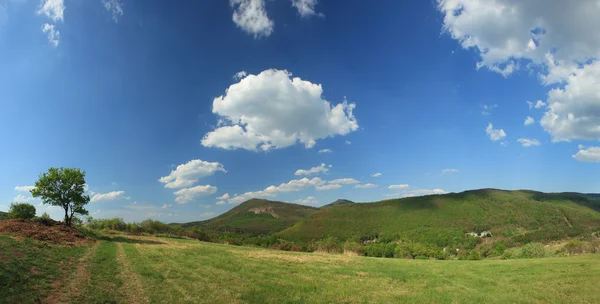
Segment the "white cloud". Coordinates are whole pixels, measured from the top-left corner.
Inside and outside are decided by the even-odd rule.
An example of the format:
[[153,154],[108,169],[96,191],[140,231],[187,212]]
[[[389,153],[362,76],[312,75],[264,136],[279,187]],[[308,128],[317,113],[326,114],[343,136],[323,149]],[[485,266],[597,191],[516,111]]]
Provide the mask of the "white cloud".
[[540,100],[538,100],[538,101],[534,103],[535,102],[527,101],[529,108],[530,109],[534,108],[538,109],[543,107],[547,104]]
[[104,8],[105,6],[106,11],[110,12],[115,23],[118,22],[119,18],[123,15],[122,3],[118,0],[103,0]]
[[322,149],[317,152],[322,154],[325,153],[331,153],[334,151],[331,149]]
[[329,168],[331,168],[331,165],[327,166],[327,165],[323,163],[319,166],[315,167],[313,167],[307,170],[301,169],[297,170],[294,175],[298,176],[303,175],[308,175],[312,174],[325,173],[329,172]]
[[483,105],[481,106],[482,110],[481,114],[484,115],[490,115],[493,109],[497,108],[499,106],[496,104],[492,104],[494,105]]
[[503,129],[493,129],[493,125],[490,123],[489,123],[486,129],[486,134],[489,135],[490,139],[493,141],[497,141],[502,139],[507,136]]
[[188,188],[184,188],[174,192],[175,195],[177,196],[175,200],[178,203],[183,204],[188,202],[199,196],[209,195],[211,194],[215,194],[218,188],[210,185],[199,185],[194,187]]
[[552,89],[548,94],[548,109],[541,119],[540,123],[544,129],[552,135],[554,141],[569,141],[573,139],[595,140],[600,139],[600,95],[600,61],[597,61],[577,70],[576,74],[572,75],[568,77],[568,84],[561,88]]
[[344,142],[348,145],[350,145],[352,142],[348,140],[347,140]]
[[161,209],[165,209],[172,206],[171,204],[164,204],[161,208]]
[[448,169],[446,169],[442,170],[442,174],[451,174],[458,173],[459,171],[458,169],[450,168]]
[[314,146],[317,140],[340,135],[345,135],[358,129],[358,124],[352,112],[355,107],[354,103],[343,102],[334,106],[328,101],[322,98],[323,90],[321,86],[298,78],[291,78],[291,74],[284,70],[269,69],[255,75],[250,74],[228,88],[225,94],[214,99],[212,111],[222,120],[224,125],[218,127],[204,136],[201,142],[203,146],[227,149],[245,149],[255,151],[259,149],[264,151],[291,146],[299,142],[310,148]]
[[541,108],[547,105],[545,104],[547,103],[545,103],[540,100],[538,100],[535,105],[534,107],[537,109]]
[[229,193],[226,193],[221,196],[217,197],[217,200],[226,200],[230,198]]
[[371,183],[367,183],[365,184],[358,184],[354,186],[354,188],[363,189],[375,188],[379,186],[376,185]]
[[528,115],[524,122],[524,126],[526,126],[534,124],[534,122],[535,122],[533,118],[529,116]]
[[60,21],[64,21],[64,12],[65,8],[63,0],[42,0],[42,4],[36,14],[44,15],[51,19],[51,20],[55,22]]
[[395,185],[391,185],[387,188],[390,189],[405,189],[409,188],[409,185],[407,184],[399,184]]
[[305,178],[295,180],[291,180],[287,183],[283,183],[278,186],[273,185],[268,187],[263,190],[248,192],[240,195],[236,195],[228,200],[228,204],[238,204],[253,198],[258,198],[273,197],[282,192],[289,192],[300,191],[312,187],[317,187],[325,184],[327,182],[317,177],[311,179]]
[[47,35],[48,42],[54,47],[57,47],[59,43],[60,36],[60,32],[56,29],[55,30],[55,25],[46,23],[41,28],[43,33]]
[[314,15],[323,16],[325,16],[324,15],[320,13],[316,13],[315,8],[319,1],[315,0],[291,0],[292,4],[293,7],[296,8],[300,16],[304,18],[305,17],[309,17]]
[[411,197],[428,195],[437,194],[444,194],[447,192],[441,189],[437,188],[435,189],[430,189],[432,190],[424,189],[420,189],[412,190],[402,195],[404,197]]
[[335,179],[328,182],[330,184],[356,184],[361,183],[357,180],[352,178],[343,178],[339,179]]
[[233,79],[236,81],[238,81],[242,79],[247,76],[247,72],[245,71],[241,71],[234,74]]
[[177,188],[188,187],[197,182],[200,178],[213,175],[217,172],[228,172],[224,169],[223,165],[217,162],[209,162],[196,159],[180,165],[174,170],[172,170],[168,176],[161,177],[159,181],[165,184],[165,188]]
[[343,186],[340,184],[328,184],[326,185],[318,186],[317,185],[316,190],[320,191],[329,190],[333,190],[341,188]]
[[228,203],[224,200],[219,200],[221,201],[217,201],[216,204],[217,205],[223,205]]
[[600,147],[590,147],[586,149],[583,148],[585,147],[579,147],[580,150],[574,155],[572,155],[573,158],[579,161],[586,162],[600,162]]
[[[550,89],[545,103],[541,100],[536,103],[534,108],[542,108],[546,106],[546,111],[539,123],[552,137],[554,141],[569,141],[574,139],[595,140],[600,139],[600,88],[600,40],[594,29],[600,28],[600,6],[597,0],[553,1],[551,6],[544,0],[515,1],[511,0],[476,1],[472,0],[440,0],[437,7],[444,15],[444,29],[466,49],[472,48],[477,50],[480,57],[479,67],[484,66],[492,70],[522,61],[532,71],[537,71],[541,84],[554,87]],[[529,101],[530,108],[534,105]]]
[[378,177],[382,176],[382,173],[376,173],[371,176],[373,177]]
[[314,205],[319,203],[319,202],[316,198],[312,196],[308,196],[307,198],[303,199],[299,199],[295,201],[294,202],[294,203],[308,205]]
[[21,194],[18,195],[13,198],[14,203],[15,202],[26,202],[34,200],[34,198],[30,196],[25,196]]
[[91,192],[93,195],[90,200],[92,202],[103,200],[114,200],[122,197],[125,193],[124,191],[111,191],[113,192],[103,193],[105,194],[99,193]]
[[216,216],[217,214],[214,212],[205,212],[201,214],[201,217],[206,218],[211,218]]
[[13,189],[16,191],[23,192],[29,192],[31,190],[35,188],[35,186],[17,186]]
[[274,23],[269,18],[265,9],[265,0],[230,0],[230,4],[234,10],[232,19],[235,24],[244,31],[252,35],[256,38],[258,38],[262,36],[267,37],[273,32]]
[[299,191],[308,188],[312,186],[317,186],[321,185],[326,182],[321,179],[316,177],[311,179],[305,178],[300,179],[296,180],[292,180],[287,183],[283,183],[276,187],[274,186],[267,187],[264,191],[268,193],[272,193],[275,194],[281,192],[286,192]]
[[268,193],[264,191],[250,191],[252,192],[247,192],[243,194],[233,196],[232,198],[228,199],[227,203],[230,204],[239,204],[253,198],[259,198],[272,197],[276,195],[273,193]]
[[538,140],[534,139],[520,138],[517,140],[523,147],[527,147],[540,146],[541,144]]

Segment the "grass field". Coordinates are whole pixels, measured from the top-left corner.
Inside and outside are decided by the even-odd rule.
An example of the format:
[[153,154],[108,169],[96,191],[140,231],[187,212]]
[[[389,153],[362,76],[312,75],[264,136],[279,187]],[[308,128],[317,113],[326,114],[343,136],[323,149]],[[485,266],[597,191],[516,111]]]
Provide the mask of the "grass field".
[[[600,255],[588,255],[571,257],[521,260],[444,261],[387,259],[289,252],[223,245],[187,240],[147,237],[108,237],[92,245],[76,247],[49,246],[39,242],[0,235],[1,271],[10,270],[9,276],[1,276],[0,286],[3,294],[0,302],[34,303],[38,299],[52,303],[259,303],[373,303],[396,302],[443,303],[600,303],[597,283],[600,279]],[[10,255],[3,254],[17,249],[24,254]]]

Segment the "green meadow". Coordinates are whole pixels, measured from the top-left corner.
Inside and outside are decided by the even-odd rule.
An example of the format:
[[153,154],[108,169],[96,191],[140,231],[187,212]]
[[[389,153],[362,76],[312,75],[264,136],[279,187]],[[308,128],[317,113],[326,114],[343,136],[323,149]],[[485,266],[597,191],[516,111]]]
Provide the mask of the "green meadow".
[[557,303],[599,303],[600,297],[596,284],[600,279],[600,255],[596,254],[538,259],[458,261],[387,259],[352,256],[279,251],[260,248],[233,246],[170,238],[119,236],[102,237],[95,244],[70,247],[43,243],[2,234],[0,238],[0,286],[3,294],[0,300],[5,303],[299,303]]

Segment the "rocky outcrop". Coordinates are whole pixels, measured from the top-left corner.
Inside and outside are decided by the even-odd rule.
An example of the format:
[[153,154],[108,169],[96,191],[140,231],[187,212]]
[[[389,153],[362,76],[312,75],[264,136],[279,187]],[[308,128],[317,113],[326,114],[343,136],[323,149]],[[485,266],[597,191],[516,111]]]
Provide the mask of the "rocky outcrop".
[[274,211],[272,207],[257,207],[248,210],[249,212],[253,212],[255,214],[261,214],[266,213],[271,215],[276,218],[279,218],[279,214],[278,216]]

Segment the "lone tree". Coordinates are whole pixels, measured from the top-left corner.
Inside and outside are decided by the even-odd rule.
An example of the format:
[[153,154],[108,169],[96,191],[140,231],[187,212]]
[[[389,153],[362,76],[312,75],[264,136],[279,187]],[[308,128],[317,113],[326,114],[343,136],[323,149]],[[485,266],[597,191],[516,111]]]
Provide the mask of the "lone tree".
[[50,168],[47,173],[40,174],[39,179],[31,191],[32,197],[42,197],[42,203],[62,207],[65,212],[65,217],[64,222],[66,226],[71,226],[74,214],[88,215],[88,211],[83,208],[90,200],[89,196],[84,194],[85,190],[85,172],[75,168]]

